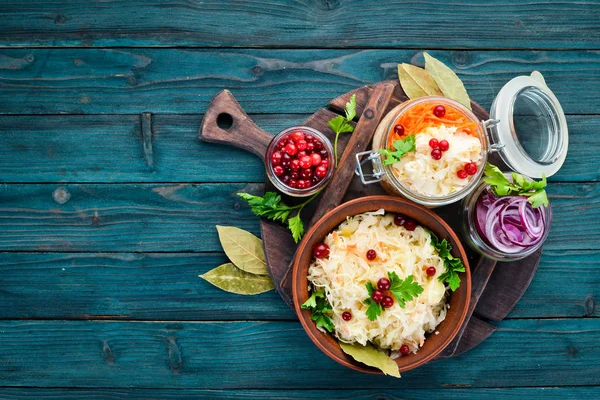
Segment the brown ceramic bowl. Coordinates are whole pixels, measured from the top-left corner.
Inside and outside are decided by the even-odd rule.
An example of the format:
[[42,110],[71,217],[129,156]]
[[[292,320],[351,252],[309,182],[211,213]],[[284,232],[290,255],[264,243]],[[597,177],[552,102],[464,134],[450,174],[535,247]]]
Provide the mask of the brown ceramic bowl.
[[451,306],[444,321],[437,327],[438,335],[431,334],[427,338],[422,348],[415,354],[400,357],[396,359],[400,372],[416,368],[435,358],[455,337],[464,321],[470,301],[471,281],[467,256],[457,236],[441,218],[426,208],[398,197],[386,196],[367,196],[350,201],[339,206],[322,217],[306,234],[297,251],[293,267],[293,293],[295,310],[303,327],[312,341],[328,356],[344,366],[366,373],[381,373],[379,370],[365,366],[343,352],[335,338],[330,334],[324,334],[317,329],[313,321],[309,310],[301,309],[301,305],[309,298],[307,274],[312,257],[312,247],[321,242],[332,231],[345,221],[347,216],[383,209],[387,212],[404,214],[435,233],[439,238],[448,240],[452,247],[452,255],[461,258],[466,268],[466,272],[460,274],[461,286],[451,294],[449,301]]

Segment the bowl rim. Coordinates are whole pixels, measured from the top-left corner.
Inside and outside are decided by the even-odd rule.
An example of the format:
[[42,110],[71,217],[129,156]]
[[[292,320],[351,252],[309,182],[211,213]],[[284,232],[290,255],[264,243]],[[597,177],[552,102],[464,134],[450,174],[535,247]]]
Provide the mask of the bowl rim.
[[[449,225],[439,216],[428,208],[408,200],[388,195],[375,195],[356,198],[340,205],[329,211],[310,228],[299,245],[293,260],[292,289],[294,305],[294,309],[306,334],[317,347],[329,357],[340,364],[357,371],[373,374],[383,374],[381,371],[358,362],[350,357],[346,359],[338,357],[317,337],[313,335],[308,326],[310,320],[306,320],[303,316],[298,294],[298,272],[300,265],[301,254],[305,251],[309,241],[308,238],[312,237],[317,229],[339,211],[360,203],[375,204],[381,201],[391,201],[407,207],[412,207],[428,213],[441,224],[457,245],[457,249],[465,266],[464,279],[461,285],[466,284],[466,298],[463,308],[460,313],[459,323],[452,327],[449,335],[438,347],[427,356],[403,367],[399,366],[399,371],[404,372],[418,367],[432,360],[438,355],[454,340],[464,323],[470,306],[471,290],[471,276],[468,258],[459,237]],[[386,208],[373,206],[373,211],[382,208]]]

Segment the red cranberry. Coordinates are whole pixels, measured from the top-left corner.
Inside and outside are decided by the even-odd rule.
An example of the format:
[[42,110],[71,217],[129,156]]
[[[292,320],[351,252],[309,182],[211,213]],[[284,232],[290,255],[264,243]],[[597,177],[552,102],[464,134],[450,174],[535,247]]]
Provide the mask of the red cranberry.
[[449,145],[448,141],[444,140],[443,140],[439,142],[439,149],[444,152],[448,150],[449,149]]
[[401,355],[405,356],[409,354],[410,352],[410,348],[405,344],[400,347],[400,351]]
[[394,131],[397,135],[402,136],[404,135],[405,130],[403,126],[399,124],[394,126]]
[[310,179],[303,181],[305,182],[304,187],[305,189],[309,188],[313,186],[312,180]]
[[315,170],[315,176],[316,176],[322,179],[323,178],[327,175],[327,168],[322,165],[319,165]]
[[312,153],[310,157],[311,157],[311,164],[312,166],[316,166],[320,165],[322,160],[320,155],[316,153]]
[[277,176],[281,176],[285,172],[284,168],[280,165],[273,167],[273,173]]
[[382,291],[376,289],[372,292],[371,297],[375,302],[380,303],[383,299],[384,295]]
[[433,149],[431,152],[431,157],[435,160],[437,160],[441,159],[442,155],[442,153],[440,149]]
[[297,159],[301,159],[303,157],[307,156],[307,155],[306,151],[302,150],[304,151],[299,151],[296,156]]
[[391,284],[388,278],[383,277],[385,278],[380,278],[377,284],[378,289],[382,291],[386,291],[389,290]]
[[457,177],[460,179],[466,179],[468,177],[468,173],[464,170],[458,170],[457,173]]
[[475,163],[471,162],[466,164],[465,164],[464,168],[468,175],[475,175],[477,172],[477,166]]
[[307,145],[308,143],[304,140],[300,140],[296,142],[296,146],[299,151],[305,151],[307,149]]
[[393,298],[389,296],[384,296],[381,302],[382,307],[385,308],[389,308],[393,306],[394,302]]
[[320,180],[320,179],[317,175],[313,175],[311,179],[311,182],[314,184],[318,183]]
[[309,143],[312,143],[315,139],[315,137],[311,134],[305,134],[304,139],[305,140]]
[[315,151],[319,151],[323,150],[323,146],[322,142],[316,139],[315,138],[314,145],[314,149]]
[[314,143],[312,142],[307,142],[307,144],[306,151],[308,152],[312,152],[314,149]]
[[445,115],[446,111],[445,107],[441,105],[438,105],[433,109],[433,113],[436,117],[441,118]]
[[298,184],[297,180],[296,180],[292,178],[291,179],[289,182],[288,186],[291,188],[295,188],[299,187],[296,185]]
[[281,152],[277,151],[275,151],[271,156],[271,162],[273,166],[281,165],[280,164],[282,159],[282,155]]
[[306,184],[304,180],[300,179],[301,180],[298,180],[297,184],[297,188],[300,189],[304,189],[306,188]]
[[305,139],[305,136],[303,132],[299,131],[296,131],[291,135],[293,140],[297,143],[300,141]]
[[326,168],[328,168],[329,161],[327,160],[329,159],[322,159],[322,160],[320,165]]
[[277,147],[279,150],[283,150],[285,146],[287,143],[288,142],[284,139],[282,139],[277,143]]
[[288,155],[292,156],[296,155],[298,150],[297,149],[296,145],[289,143],[285,145],[285,151]]
[[300,176],[298,171],[292,171],[290,174],[291,179],[298,180]]
[[283,183],[287,185],[288,183],[289,185],[290,178],[291,180],[290,176],[286,174],[287,175],[284,175],[280,178]]
[[429,146],[433,149],[437,149],[439,145],[439,143],[437,139],[433,138],[429,140]]
[[330,251],[328,246],[324,243],[318,243],[313,249],[313,256],[320,259],[324,258],[329,256]]
[[376,251],[372,249],[369,249],[366,253],[366,258],[371,261],[376,259],[377,255]]
[[404,226],[407,220],[407,219],[404,215],[398,214],[394,216],[394,224],[397,226]]
[[409,220],[406,221],[404,225],[404,228],[409,231],[413,231],[416,229],[416,225],[415,221],[409,219]]
[[327,150],[323,150],[325,149],[319,151],[319,155],[320,155],[322,159],[327,159],[328,155]]
[[310,168],[308,169],[302,169],[300,172],[300,177],[306,180],[312,178],[313,174],[313,172]]
[[431,277],[435,275],[436,271],[436,268],[432,266],[431,266],[427,268],[426,271],[427,276]]
[[296,171],[300,169],[299,159],[293,159],[290,163],[290,168],[292,171]]
[[342,319],[345,321],[350,321],[352,318],[352,313],[348,311],[346,311],[342,313]]
[[303,156],[303,157],[299,159],[299,163],[300,167],[306,169],[306,168],[310,168],[312,163],[311,161],[311,157],[309,156]]

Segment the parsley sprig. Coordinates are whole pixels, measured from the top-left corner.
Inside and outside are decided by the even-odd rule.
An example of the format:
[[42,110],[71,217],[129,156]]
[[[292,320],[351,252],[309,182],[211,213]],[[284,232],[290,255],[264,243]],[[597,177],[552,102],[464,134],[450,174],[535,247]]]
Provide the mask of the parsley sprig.
[[542,206],[548,206],[548,200],[546,192],[544,188],[548,185],[544,174],[541,181],[529,181],[522,175],[512,172],[512,183],[508,179],[497,166],[487,163],[484,170],[485,176],[483,180],[491,186],[492,190],[496,195],[501,196],[515,195],[528,197],[528,202],[535,208]]
[[386,149],[378,149],[379,153],[384,156],[383,164],[388,165],[393,164],[399,161],[405,155],[409,152],[412,152],[416,150],[415,139],[415,135],[411,135],[403,139],[397,140],[393,142],[393,146],[394,150]]
[[334,149],[335,167],[339,166],[338,165],[338,160],[337,147],[339,135],[342,133],[350,133],[354,131],[354,127],[350,122],[356,117],[356,94],[353,94],[350,99],[350,101],[346,103],[345,108],[345,116],[340,115],[333,118],[328,122],[329,127],[334,131],[335,135],[334,145]]
[[407,276],[404,280],[400,278],[394,271],[388,271],[388,277],[390,281],[390,288],[389,290],[397,300],[400,307],[404,308],[407,302],[408,302],[414,298],[418,297],[418,295],[424,291],[423,287],[414,281],[414,276],[412,275]]
[[[279,221],[283,223],[287,222],[288,228],[292,233],[293,239],[297,244],[304,234],[304,226],[300,216],[302,209],[320,193],[319,191],[302,203],[294,206],[289,206],[281,201],[281,196],[274,192],[266,192],[263,197],[253,195],[241,192],[237,194],[250,205],[252,212],[256,215],[275,221]],[[290,214],[295,211],[297,213],[290,218]]]
[[453,257],[450,253],[452,246],[448,243],[446,239],[440,240],[433,232],[429,231],[431,238],[431,244],[437,251],[439,255],[443,260],[446,271],[438,277],[439,282],[446,282],[452,291],[454,291],[460,286],[461,280],[458,274],[460,272],[465,272],[465,267],[461,259]]
[[334,325],[328,314],[328,312],[332,310],[332,306],[328,302],[323,290],[314,291],[307,301],[302,304],[301,308],[311,310],[311,319],[315,322],[316,326],[324,329],[331,333],[334,329]]
[[[388,271],[388,277],[390,281],[390,286],[389,290],[396,299],[400,308],[405,308],[407,302],[418,296],[425,289],[414,281],[414,275],[409,275],[406,279],[402,279],[393,271]],[[370,321],[374,321],[383,312],[383,308],[381,304],[374,301],[371,296],[376,289],[372,282],[367,282],[366,286],[369,296],[366,300],[362,303],[367,306],[366,314]]]

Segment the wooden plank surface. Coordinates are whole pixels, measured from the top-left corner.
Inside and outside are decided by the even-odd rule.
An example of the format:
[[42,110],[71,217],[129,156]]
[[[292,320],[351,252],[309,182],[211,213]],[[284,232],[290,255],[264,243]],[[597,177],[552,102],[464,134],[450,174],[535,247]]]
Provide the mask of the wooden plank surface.
[[180,2],[173,0],[90,2],[84,0],[70,1],[44,1],[33,4],[26,0],[1,2],[0,13],[3,17],[3,29],[0,33],[0,44],[6,46],[225,46],[340,47],[420,47],[433,46],[452,48],[600,48],[600,34],[597,23],[600,16],[600,5],[594,1],[564,2],[559,0],[514,2],[509,5],[501,0],[460,2],[446,0],[435,2],[374,1],[366,0],[342,1],[302,1],[292,2],[279,0],[238,2],[221,0]]
[[308,381],[312,389],[365,389],[440,388],[449,386],[488,387],[503,387],[542,386],[550,382],[555,386],[600,385],[600,349],[598,342],[600,319],[560,320],[506,320],[500,323],[498,331],[478,347],[462,356],[430,364],[404,374],[402,379],[362,374],[342,367],[323,355],[309,340],[298,322],[223,322],[205,323],[183,322],[126,322],[0,321],[0,331],[3,347],[0,365],[0,386],[121,387],[228,389],[258,388],[263,389],[305,389]]
[[213,390],[191,389],[182,390],[171,389],[82,389],[62,388],[58,389],[40,388],[0,388],[0,396],[4,399],[57,399],[64,400],[97,399],[104,400],[127,399],[160,400],[183,399],[227,399],[260,400],[264,399],[285,400],[303,400],[307,399],[322,400],[328,399],[351,400],[401,400],[418,398],[460,400],[491,398],[502,400],[520,398],[565,400],[600,397],[600,387],[571,387],[567,388],[547,387],[538,388],[455,388],[433,389],[403,389],[400,393],[395,390],[293,390],[280,389],[276,390]]
[[[333,98],[360,86],[396,77],[398,62],[422,61],[418,50],[270,50],[250,49],[238,50],[198,49],[82,49],[0,49],[0,114],[78,114],[201,113],[215,94],[223,88],[230,89],[248,113],[312,113]],[[455,69],[474,100],[487,109],[501,87],[515,76],[541,70],[568,114],[598,114],[596,93],[600,90],[600,53],[593,51],[463,51],[434,50],[430,53]]]
[[[296,316],[274,291],[256,296],[238,296],[225,293],[197,277],[227,260],[222,253],[168,253],[133,254],[129,253],[0,253],[0,274],[2,281],[0,288],[0,319],[91,319],[156,320],[296,320]],[[508,318],[600,317],[600,311],[596,304],[600,295],[600,277],[597,271],[600,260],[600,251],[549,251],[545,252],[532,284]]]
[[[258,235],[258,220],[236,193],[242,190],[261,194],[261,184],[32,184],[28,185],[10,184],[0,185],[0,251],[103,252],[197,252],[220,251],[215,225],[234,225]],[[600,225],[597,221],[600,211],[597,206],[600,201],[600,183],[557,183],[549,186],[548,191],[554,212],[552,230],[545,245],[547,250],[586,250],[599,248]]]

